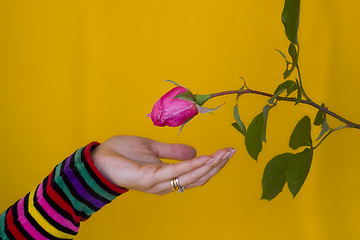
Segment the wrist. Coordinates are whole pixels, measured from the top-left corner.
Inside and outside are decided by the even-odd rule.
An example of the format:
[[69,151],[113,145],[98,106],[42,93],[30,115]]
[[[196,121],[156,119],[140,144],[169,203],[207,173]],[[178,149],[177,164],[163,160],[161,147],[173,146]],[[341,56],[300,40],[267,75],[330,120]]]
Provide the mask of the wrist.
[[112,179],[107,167],[105,163],[107,162],[103,159],[105,159],[102,145],[99,144],[101,143],[93,142],[88,145],[85,151],[85,157],[87,161],[91,167],[92,170],[96,176],[102,184],[101,185],[105,186],[113,191],[114,191],[120,194],[124,193],[128,191],[128,189],[118,186],[114,180]]
[[111,179],[110,174],[106,171],[105,164],[103,159],[103,155],[101,149],[101,145],[100,145],[95,148],[91,150],[91,157],[93,161],[96,168],[101,174],[103,176],[109,181],[113,184],[115,184],[115,182]]

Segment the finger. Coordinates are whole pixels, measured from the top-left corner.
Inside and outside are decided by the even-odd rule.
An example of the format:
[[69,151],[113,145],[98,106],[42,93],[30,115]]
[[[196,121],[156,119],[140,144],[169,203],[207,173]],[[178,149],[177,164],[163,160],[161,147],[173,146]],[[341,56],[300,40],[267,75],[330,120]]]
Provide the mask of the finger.
[[177,176],[179,176],[198,168],[206,164],[206,162],[207,162],[212,159],[211,156],[203,155],[189,160],[188,160],[172,164],[168,164],[162,167],[156,171],[155,175],[154,175],[157,182],[169,181],[171,179]]
[[196,181],[186,186],[188,187],[185,188],[192,188],[204,185],[205,184],[219,172],[228,162],[232,156],[230,156],[224,161],[223,161],[210,171],[206,174],[200,178]]
[[[231,150],[229,154],[224,156],[223,157],[218,163],[217,165],[215,162],[215,166],[212,168],[207,172],[201,176],[196,179],[194,178],[192,179],[195,180],[188,183],[186,183],[186,188],[191,188],[203,185],[207,182],[219,172],[227,163],[233,155],[234,153],[236,153]],[[188,177],[186,173],[185,175],[184,175],[180,177],[184,178]]]
[[[178,178],[181,185],[187,188],[189,188],[187,186],[192,183],[197,181],[211,172],[217,172],[223,167],[222,163],[227,161],[233,155],[232,150],[234,149],[230,148],[226,148],[228,149],[223,149],[218,151],[212,155],[212,156],[207,163],[202,166],[182,175],[178,175]],[[154,186],[154,190],[153,188],[152,191],[157,192],[171,191],[170,180],[172,178],[170,178]]]
[[228,160],[228,157],[232,150],[233,149],[225,149],[217,152],[213,155],[212,161],[208,161],[208,164],[205,165],[199,168],[179,176],[178,178],[182,185],[183,186],[185,187],[201,178],[214,169],[219,169],[219,165],[223,162]]
[[191,159],[196,157],[196,150],[191,146],[183,144],[172,144],[159,142],[152,140],[150,143],[150,149],[155,153],[158,158],[166,159],[185,160]]

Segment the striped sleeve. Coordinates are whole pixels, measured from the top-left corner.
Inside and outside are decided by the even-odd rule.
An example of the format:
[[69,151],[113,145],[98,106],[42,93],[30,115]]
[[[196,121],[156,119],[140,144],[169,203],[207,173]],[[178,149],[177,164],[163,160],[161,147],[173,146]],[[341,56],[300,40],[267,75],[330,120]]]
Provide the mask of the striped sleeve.
[[53,239],[73,239],[79,230],[80,222],[88,219],[91,215],[123,193],[127,192],[128,190],[115,185],[109,181],[97,170],[91,157],[91,152],[99,143],[93,142],[85,147],[78,150],[55,167],[53,171],[32,191],[9,208],[0,215],[0,239],[6,240],[19,239],[34,239],[38,240]]

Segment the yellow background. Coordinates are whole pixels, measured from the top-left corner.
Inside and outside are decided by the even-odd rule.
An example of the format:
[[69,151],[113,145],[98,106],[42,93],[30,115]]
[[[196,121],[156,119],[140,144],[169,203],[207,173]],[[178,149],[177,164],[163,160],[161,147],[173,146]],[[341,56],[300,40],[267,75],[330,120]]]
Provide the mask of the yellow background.
[[[194,92],[206,93],[240,88],[242,82],[238,76],[246,77],[249,88],[272,92],[280,82],[285,63],[274,47],[286,51],[288,43],[280,19],[284,0],[266,1],[222,1],[218,0],[180,1],[29,1],[1,0],[0,5],[0,127],[1,145],[0,180],[0,211],[4,210],[39,183],[55,165],[78,148],[94,140],[101,142],[115,134],[131,134],[154,138],[159,141],[188,143],[196,147],[199,154],[209,154],[220,148],[233,145],[239,151],[222,172],[202,188],[187,190],[181,195],[156,196],[132,191],[114,201],[81,226],[77,239],[314,239],[360,239],[359,170],[359,131],[347,129],[333,134],[316,150],[309,176],[297,197],[293,200],[286,186],[281,194],[271,202],[260,200],[262,172],[267,161],[277,154],[290,150],[287,146],[289,136],[297,121],[306,113],[313,119],[317,111],[309,107],[282,103],[270,113],[268,125],[268,141],[257,163],[248,156],[244,148],[244,138],[230,126],[235,98],[230,96],[210,101],[206,106],[213,107],[226,102],[214,115],[202,114],[191,121],[178,137],[178,129],[155,127],[146,116],[155,101],[173,86],[161,80],[171,79],[189,88]],[[305,88],[314,101],[327,104],[334,111],[355,122],[360,122],[358,91],[360,84],[358,69],[360,52],[359,40],[360,4],[358,0],[302,1],[299,40],[301,47],[300,63]],[[268,100],[259,96],[245,95],[239,101],[241,115],[247,126]],[[332,127],[340,126],[338,121],[329,120]],[[313,133],[313,138],[319,133],[317,128]]]

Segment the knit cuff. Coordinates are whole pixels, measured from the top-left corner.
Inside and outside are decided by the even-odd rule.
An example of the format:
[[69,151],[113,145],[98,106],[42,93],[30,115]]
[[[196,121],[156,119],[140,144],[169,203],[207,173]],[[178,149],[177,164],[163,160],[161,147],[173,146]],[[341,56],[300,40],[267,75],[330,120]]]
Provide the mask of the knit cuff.
[[108,179],[104,177],[96,167],[94,163],[94,161],[91,156],[91,151],[95,149],[96,147],[100,145],[100,143],[94,141],[87,145],[84,149],[82,153],[82,162],[86,163],[88,166],[87,170],[88,170],[94,180],[106,191],[111,193],[116,196],[118,196],[128,191],[128,189],[118,186],[109,181]]

